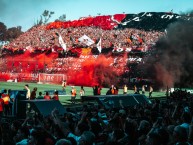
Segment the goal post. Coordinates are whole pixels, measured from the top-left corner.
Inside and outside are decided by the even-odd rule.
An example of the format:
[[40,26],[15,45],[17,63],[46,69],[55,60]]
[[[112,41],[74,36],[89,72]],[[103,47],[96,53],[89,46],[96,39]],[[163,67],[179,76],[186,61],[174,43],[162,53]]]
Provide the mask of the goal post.
[[64,74],[53,74],[39,73],[38,79],[38,83],[41,84],[61,84],[63,80],[67,80],[67,76]]

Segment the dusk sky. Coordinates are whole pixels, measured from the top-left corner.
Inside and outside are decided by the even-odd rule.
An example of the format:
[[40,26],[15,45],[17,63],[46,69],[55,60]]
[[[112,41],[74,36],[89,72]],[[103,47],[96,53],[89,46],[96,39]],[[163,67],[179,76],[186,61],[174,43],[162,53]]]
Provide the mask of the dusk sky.
[[44,10],[54,11],[55,13],[50,20],[50,22],[58,19],[60,15],[66,14],[66,20],[75,20],[81,17],[87,17],[88,15],[95,16],[99,13],[102,15],[111,15],[123,13],[129,14],[128,13],[151,12],[168,12],[172,10],[175,13],[181,13],[181,12],[185,13],[192,12],[193,0],[183,0],[185,1],[177,0],[133,0],[135,1],[127,0],[0,0],[0,22],[3,22],[8,28],[18,26],[22,26],[22,30],[25,31],[32,27],[37,20],[40,19],[40,15],[42,14]]

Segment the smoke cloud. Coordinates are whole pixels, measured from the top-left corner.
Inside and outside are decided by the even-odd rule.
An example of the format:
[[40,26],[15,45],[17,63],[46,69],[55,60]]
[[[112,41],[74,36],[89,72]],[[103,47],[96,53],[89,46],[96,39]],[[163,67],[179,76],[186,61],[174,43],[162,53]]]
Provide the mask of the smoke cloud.
[[166,87],[166,86],[173,87],[176,85],[179,87],[185,87],[192,86],[193,78],[193,73],[192,75],[193,69],[193,20],[189,19],[190,20],[182,20],[172,24],[168,27],[166,35],[158,40],[158,41],[155,46],[155,49],[150,53],[154,55],[150,55],[148,59],[147,64],[148,65],[152,64],[150,68],[151,68],[152,72],[152,76],[158,81],[161,86]]
[[[124,66],[126,66],[127,60],[126,62],[127,58],[126,55],[119,57],[115,57],[103,55],[102,54],[97,56],[85,56],[82,58],[78,58],[72,57],[62,58],[60,62],[55,60],[59,57],[57,53],[44,54],[46,53],[37,54],[33,54],[29,51],[26,51],[24,54],[16,56],[8,57],[6,58],[6,62],[5,67],[6,65],[6,71],[15,72],[19,72],[24,74],[28,74],[40,72],[40,73],[46,71],[46,67],[48,70],[52,69],[54,70],[60,67],[65,70],[59,72],[61,74],[65,74],[63,75],[67,76],[67,81],[68,85],[85,86],[95,86],[97,85],[105,87],[109,87],[113,84],[116,85],[118,84],[120,79],[119,78],[124,72]],[[11,76],[0,74],[0,78],[3,78],[7,80],[11,78]],[[63,64],[61,62],[64,60]],[[57,73],[58,72],[53,72],[53,73]]]
[[[107,57],[103,55],[100,55],[96,58],[90,59],[85,59],[84,62],[81,63],[81,69],[77,71],[73,70],[72,68],[68,70],[67,76],[69,77],[68,83],[70,84],[74,84],[82,86],[93,86],[97,85],[104,86],[109,86],[112,84],[116,84],[118,83],[118,79],[119,73],[115,67],[110,64],[113,64],[114,60],[112,57]],[[78,61],[79,57],[78,59],[77,57],[77,63]],[[73,66],[73,63],[72,64]],[[123,72],[123,69],[122,70]]]

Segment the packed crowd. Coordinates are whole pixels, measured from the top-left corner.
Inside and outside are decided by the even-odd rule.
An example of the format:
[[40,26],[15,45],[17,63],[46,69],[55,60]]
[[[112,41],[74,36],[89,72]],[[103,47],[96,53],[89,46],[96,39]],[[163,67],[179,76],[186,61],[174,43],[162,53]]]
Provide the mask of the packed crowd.
[[133,106],[123,106],[120,101],[120,107],[114,108],[106,108],[102,105],[98,105],[90,103],[82,106],[82,108],[66,108],[67,112],[61,116],[56,108],[54,109],[49,116],[44,117],[39,114],[28,115],[24,120],[15,119],[10,121],[9,122],[1,118],[0,127],[0,136],[2,145],[13,145],[11,144],[24,145],[26,144],[31,145],[112,145],[116,144],[121,145],[189,145],[193,143],[193,136],[192,111],[193,103],[192,96],[185,91],[177,90],[170,94],[170,97],[162,101],[157,99],[153,100],[151,104],[140,104]]
[[[46,26],[35,26],[24,33],[19,37],[3,47],[1,51],[1,56],[7,55],[18,54],[23,54],[26,50],[33,54],[38,54],[40,53],[49,54],[52,52],[57,52],[60,54],[62,54],[61,57],[65,58],[63,51],[59,42],[59,38],[57,34],[59,34],[62,38],[71,57],[72,56],[76,56],[82,54],[98,54],[97,45],[100,38],[101,38],[102,55],[108,52],[129,52],[133,50],[145,52],[158,40],[160,36],[164,35],[164,32],[154,31],[147,31],[130,28],[120,29],[104,30],[98,27],[70,27],[66,29],[61,28],[55,29],[46,29]],[[55,59],[48,64],[46,64],[47,66],[43,67],[41,63],[45,63],[45,57],[41,59],[37,59],[36,57],[30,61],[21,58],[17,60],[13,59],[6,60],[6,57],[1,57],[4,58],[1,63],[5,62],[6,66],[0,69],[4,72],[36,72],[57,73],[61,73],[66,72],[66,69],[69,69],[68,64],[73,65],[69,59],[65,59],[65,60],[61,58]],[[92,45],[88,46],[84,43],[77,40],[84,35],[87,36],[95,42]],[[80,63],[73,63],[75,69],[78,70],[80,69]],[[134,56],[133,57],[137,58],[140,56]],[[23,69],[24,65],[27,69]],[[40,64],[36,63],[36,60]],[[132,56],[128,56],[131,58]],[[81,62],[81,60],[77,62]]]
[[[55,29],[46,29],[46,28],[45,24],[44,26],[35,26],[10,43],[10,44],[4,46],[3,51],[3,52],[20,53],[26,51],[24,50],[28,50],[32,52],[46,52],[50,50],[60,50],[61,46],[59,42],[59,36],[61,36],[63,40],[67,47],[67,51],[73,48],[96,48],[97,46],[98,41],[101,37],[101,44],[102,48],[127,48],[138,49],[138,48],[144,51],[146,50],[153,44],[157,41],[160,36],[164,35],[164,32],[154,31],[147,31],[130,28],[121,29],[103,30],[102,28],[96,27],[90,26],[92,27],[70,27],[66,29],[61,28]],[[79,38],[83,36],[83,34],[87,36],[95,42],[95,43],[89,46],[88,46],[84,43],[78,40]]]

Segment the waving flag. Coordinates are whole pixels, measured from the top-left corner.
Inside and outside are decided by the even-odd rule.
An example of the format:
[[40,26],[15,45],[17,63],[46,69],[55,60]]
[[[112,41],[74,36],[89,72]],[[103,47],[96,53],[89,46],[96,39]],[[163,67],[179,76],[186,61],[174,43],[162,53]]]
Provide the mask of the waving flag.
[[97,44],[98,51],[101,53],[102,48],[101,45],[101,38],[100,38]]
[[66,46],[66,42],[65,44],[61,35],[59,35],[59,36],[58,40],[59,38],[59,43],[65,52],[67,50]]
[[86,35],[84,35],[78,39],[79,41],[87,45],[88,46],[92,45],[93,43],[94,45],[94,41]]

